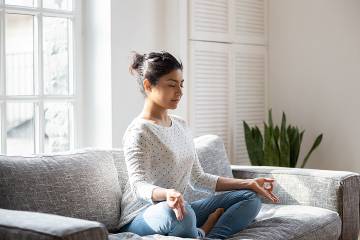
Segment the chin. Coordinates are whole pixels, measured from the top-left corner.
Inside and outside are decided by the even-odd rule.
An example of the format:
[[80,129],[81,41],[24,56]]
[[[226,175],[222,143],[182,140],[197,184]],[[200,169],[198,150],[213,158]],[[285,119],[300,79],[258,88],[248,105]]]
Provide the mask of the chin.
[[177,103],[175,104],[173,104],[169,105],[168,109],[176,109],[178,105]]

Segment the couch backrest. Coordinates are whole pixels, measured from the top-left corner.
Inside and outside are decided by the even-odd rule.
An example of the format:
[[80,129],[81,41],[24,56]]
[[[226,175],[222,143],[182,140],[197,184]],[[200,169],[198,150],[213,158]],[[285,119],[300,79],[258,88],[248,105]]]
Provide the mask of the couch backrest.
[[[218,135],[205,135],[194,138],[195,147],[200,163],[203,168],[204,172],[210,173],[216,175],[226,177],[233,177],[230,162],[227,156],[225,147],[222,139]],[[209,193],[202,192],[194,190],[189,186],[188,186],[185,192],[184,196],[186,200],[190,202],[210,196]],[[215,193],[220,195],[220,192]]]
[[118,226],[120,213],[120,206],[121,192],[119,187],[118,176],[114,163],[112,155],[110,151],[91,150],[80,150],[75,152],[70,153],[30,156],[31,157],[13,156],[0,156],[0,208],[42,212],[102,222],[110,230],[114,229]]
[[120,187],[121,192],[123,193],[125,192],[125,188],[127,184],[128,180],[128,176],[127,167],[125,161],[124,153],[123,153],[122,149],[112,149],[111,152],[113,156],[114,160],[114,163],[117,170],[118,176],[118,180]]
[[[108,150],[90,149],[83,149],[72,152],[38,155],[26,157],[20,156],[0,156],[0,208],[42,212],[102,222],[111,231],[116,230],[119,223],[121,195],[128,180],[127,172],[122,150],[116,149]],[[213,135],[204,135],[194,139],[195,147],[201,164],[205,172],[223,176],[232,177],[232,173],[223,142],[220,137]],[[209,194],[192,190],[189,185],[184,196],[190,202],[207,196]]]

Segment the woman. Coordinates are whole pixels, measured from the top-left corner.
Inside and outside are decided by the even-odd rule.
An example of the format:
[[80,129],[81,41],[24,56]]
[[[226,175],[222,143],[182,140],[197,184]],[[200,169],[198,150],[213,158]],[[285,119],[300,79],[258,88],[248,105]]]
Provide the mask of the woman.
[[[254,219],[260,210],[261,202],[257,193],[276,203],[280,201],[272,192],[274,179],[268,178],[246,179],[235,179],[212,175],[204,172],[200,164],[196,153],[192,136],[188,126],[184,120],[176,115],[168,114],[168,109],[176,109],[181,98],[183,85],[182,64],[168,52],[152,52],[142,55],[134,53],[133,62],[130,67],[131,73],[135,75],[145,99],[144,107],[139,116],[134,119],[125,132],[123,139],[123,146],[129,179],[129,183],[123,195],[121,222],[121,232],[133,232],[141,236],[155,234],[194,238],[218,238],[223,239],[246,228]],[[189,203],[183,199],[183,194],[188,184],[193,188],[212,193],[216,191],[227,191],[227,192]],[[269,183],[270,189],[264,189],[264,183]]]

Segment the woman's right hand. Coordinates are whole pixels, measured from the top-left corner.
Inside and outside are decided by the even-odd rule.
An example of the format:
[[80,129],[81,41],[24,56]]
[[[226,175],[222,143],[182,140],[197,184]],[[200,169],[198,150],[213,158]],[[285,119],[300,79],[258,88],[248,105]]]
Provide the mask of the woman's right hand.
[[184,217],[186,213],[185,210],[184,199],[181,193],[177,191],[174,189],[167,189],[166,194],[166,200],[168,205],[175,213],[177,220],[181,221]]

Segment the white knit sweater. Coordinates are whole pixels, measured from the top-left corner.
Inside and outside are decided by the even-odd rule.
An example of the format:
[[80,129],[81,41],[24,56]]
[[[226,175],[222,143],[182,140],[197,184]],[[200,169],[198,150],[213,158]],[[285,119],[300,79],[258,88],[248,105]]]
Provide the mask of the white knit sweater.
[[173,124],[169,127],[161,126],[139,117],[135,118],[128,127],[123,137],[123,148],[129,179],[125,191],[122,196],[121,208],[120,227],[131,221],[143,209],[154,203],[151,198],[153,189],[158,187],[175,189],[183,194],[188,185],[198,190],[212,193],[215,192],[216,184],[219,176],[212,175],[204,172],[200,164],[195,148],[192,134],[185,120],[175,115],[169,114]]

